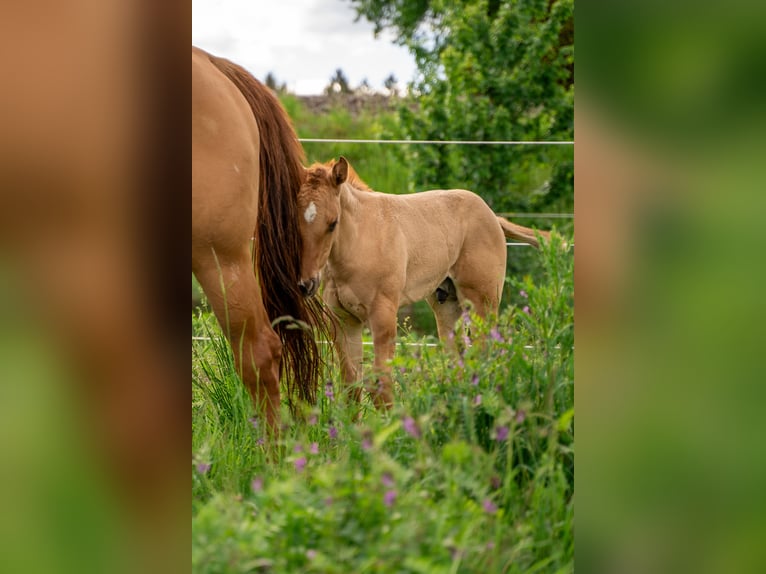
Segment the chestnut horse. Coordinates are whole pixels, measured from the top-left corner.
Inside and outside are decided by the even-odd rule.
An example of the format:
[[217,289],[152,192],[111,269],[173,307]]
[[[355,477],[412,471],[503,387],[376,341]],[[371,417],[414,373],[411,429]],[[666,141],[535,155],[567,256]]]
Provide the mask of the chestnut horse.
[[[284,365],[287,371],[288,401],[292,408],[295,392],[302,400],[314,401],[321,361],[314,335],[306,324],[318,325],[318,307],[303,297],[299,289],[301,244],[298,222],[297,195],[304,177],[303,151],[288,117],[274,95],[240,66],[192,47],[192,268],[232,348],[238,373],[249,392],[257,410],[265,409],[268,424],[275,431],[279,419],[280,397],[279,384]],[[275,321],[287,316],[294,321]]]
[[[301,286],[309,294],[316,293],[324,269],[324,301],[335,311],[340,327],[335,334],[335,344],[341,364],[341,375],[347,386],[357,382],[361,374],[363,325],[369,323],[373,338],[377,387],[370,390],[376,407],[391,408],[393,397],[389,362],[394,354],[398,307],[425,299],[435,314],[440,339],[446,340],[468,301],[481,317],[497,313],[505,277],[507,251],[506,238],[517,239],[538,247],[534,230],[514,224],[496,215],[478,195],[466,190],[438,190],[406,195],[395,195],[373,192],[358,176],[342,156],[339,161],[312,165],[298,197],[300,224],[304,248]],[[353,399],[360,400],[360,387],[349,386]]]

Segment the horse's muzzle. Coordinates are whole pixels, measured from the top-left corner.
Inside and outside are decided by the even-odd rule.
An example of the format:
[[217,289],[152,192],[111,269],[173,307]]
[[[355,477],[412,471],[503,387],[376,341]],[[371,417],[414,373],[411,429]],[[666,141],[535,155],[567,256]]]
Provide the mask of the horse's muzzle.
[[311,297],[317,292],[320,282],[319,277],[316,277],[305,280],[301,280],[299,283],[299,286],[301,293],[304,297]]

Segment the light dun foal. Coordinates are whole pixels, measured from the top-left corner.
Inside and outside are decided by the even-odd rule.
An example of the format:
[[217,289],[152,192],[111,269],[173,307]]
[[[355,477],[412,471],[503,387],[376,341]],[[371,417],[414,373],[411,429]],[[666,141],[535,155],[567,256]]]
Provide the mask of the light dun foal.
[[497,216],[479,196],[467,190],[437,190],[401,196],[374,192],[358,177],[345,158],[309,167],[298,197],[303,250],[300,287],[308,297],[317,292],[324,271],[324,299],[339,319],[334,342],[339,356],[342,377],[357,402],[362,394],[358,382],[361,377],[363,325],[369,323],[373,338],[377,384],[369,390],[377,408],[391,408],[393,401],[390,361],[394,356],[399,306],[426,299],[435,315],[440,339],[444,340],[454,328],[468,300],[481,317],[497,312],[506,271],[506,238],[513,238],[538,246],[533,230],[517,225]]

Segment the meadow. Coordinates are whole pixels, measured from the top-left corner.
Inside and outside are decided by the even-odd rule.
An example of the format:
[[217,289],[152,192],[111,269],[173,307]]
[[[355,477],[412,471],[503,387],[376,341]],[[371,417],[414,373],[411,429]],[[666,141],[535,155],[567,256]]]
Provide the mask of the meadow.
[[[262,421],[253,413],[249,398],[236,376],[230,352],[213,317],[201,308],[193,316],[192,493],[192,567],[198,573],[249,572],[308,572],[337,573],[572,572],[574,567],[574,395],[573,247],[554,240],[537,253],[541,272],[506,279],[519,304],[505,306],[497,319],[485,322],[468,314],[456,337],[457,351],[446,351],[432,335],[420,335],[403,323],[393,364],[396,385],[395,408],[387,414],[375,411],[366,397],[357,418],[358,407],[347,402],[330,356],[318,405],[308,406],[295,418],[283,407],[283,425],[278,449],[269,448]],[[369,355],[365,359],[365,378],[371,377]]]

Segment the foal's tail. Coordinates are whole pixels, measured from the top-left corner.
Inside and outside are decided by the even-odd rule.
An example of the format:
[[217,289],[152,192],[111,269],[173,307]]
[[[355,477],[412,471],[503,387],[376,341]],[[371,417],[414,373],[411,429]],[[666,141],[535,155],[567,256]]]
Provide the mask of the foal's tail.
[[545,238],[550,240],[550,232],[535,230],[513,223],[502,217],[497,216],[498,221],[507,239],[512,239],[521,241],[529,244],[539,249],[539,243],[535,235],[536,232]]
[[[212,63],[233,82],[247,100],[257,121],[260,134],[259,201],[258,218],[255,230],[257,269],[266,311],[283,344],[283,359],[279,369],[287,371],[287,396],[291,409],[295,406],[293,401],[295,393],[304,400],[314,403],[323,362],[312,328],[319,331],[320,337],[327,329],[324,310],[320,301],[305,299],[299,290],[302,245],[298,222],[297,195],[304,177],[304,154],[288,116],[272,92],[240,66],[222,58],[210,56]],[[276,321],[287,316],[295,321]]]

